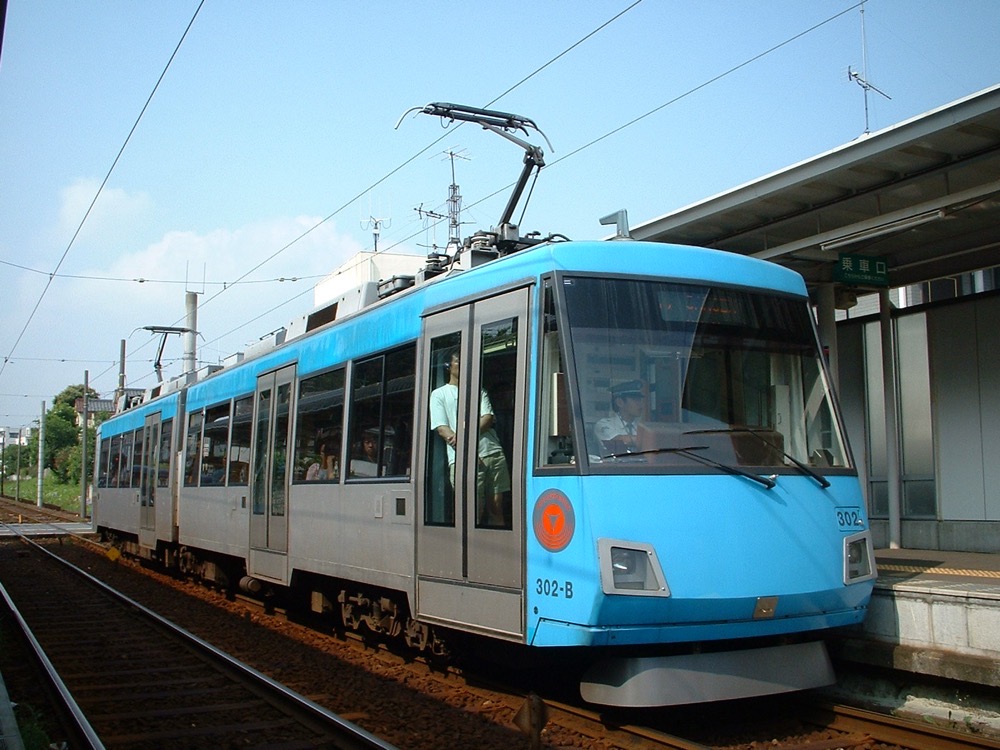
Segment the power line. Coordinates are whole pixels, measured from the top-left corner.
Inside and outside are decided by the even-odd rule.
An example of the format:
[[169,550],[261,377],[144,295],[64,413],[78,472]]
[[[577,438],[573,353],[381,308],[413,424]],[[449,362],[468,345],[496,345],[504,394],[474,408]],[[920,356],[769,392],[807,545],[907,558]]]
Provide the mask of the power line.
[[740,63],[642,114],[581,146],[548,164],[547,168],[553,166],[628,128],[665,108],[678,102],[691,95],[755,62],[805,36],[859,7],[863,4],[859,2],[845,9],[801,32]]
[[[643,120],[801,38],[859,7],[862,3],[857,3],[767,49],[615,128],[575,149],[546,166],[550,167],[572,157]],[[450,131],[429,144],[354,196],[328,215],[277,250],[241,276],[201,303],[200,308],[217,298],[237,284],[248,283],[245,278],[320,227],[376,187],[397,173],[450,135]],[[642,0],[638,0],[555,56],[516,83],[486,105],[492,105],[626,13],[640,4]],[[207,343],[214,343],[302,296],[303,292],[261,314]],[[510,187],[511,183],[466,206],[470,209],[494,197]],[[387,251],[417,236],[427,229],[422,229],[389,245]],[[109,369],[97,376],[96,380],[111,370]],[[150,342],[146,342],[137,348],[141,349]]]
[[[453,131],[449,130],[352,197],[328,215],[290,241],[236,279],[230,286],[217,292],[197,305],[200,310],[257,270],[281,254],[338,215],[344,210],[410,164],[450,135]],[[532,78],[550,65],[640,4],[643,0],[636,1],[553,57],[489,102],[484,106],[490,106]],[[391,245],[394,247],[406,240],[401,240]],[[180,322],[184,318],[179,318],[175,323]],[[149,343],[139,346],[140,349]]]
[[136,119],[80,222],[47,281],[24,325],[9,352],[0,365],[0,377],[23,338],[60,268],[68,255],[102,192],[110,178],[153,98],[199,13],[205,1],[201,0],[199,4]]
[[[0,260],[0,265],[4,265],[35,274],[49,276],[55,279],[91,280],[109,282],[139,283],[181,285],[186,285],[191,282],[186,279],[159,279],[140,277],[118,277],[95,275],[84,275],[51,273],[8,261]],[[258,284],[292,282],[322,278],[325,274],[316,274],[307,276],[280,277],[276,278],[249,280],[240,283],[246,284]],[[235,281],[200,281],[201,285],[227,287],[236,283]]]
[[[861,6],[859,2],[796,34],[684,92],[571,151],[563,156],[547,164],[545,168],[550,168],[619,133],[662,110],[725,78],[824,26]],[[448,136],[447,132],[401,164],[325,218],[254,267],[248,274],[262,266],[339,213],[372,189],[406,166]],[[638,5],[643,0],[638,0],[536,69],[486,105],[490,106],[527,81],[583,42]],[[509,189],[515,183],[511,182],[465,207],[471,209]],[[427,228],[423,227],[389,245],[383,252],[387,252],[425,232]],[[246,323],[213,340],[213,342],[244,327]],[[203,305],[229,289],[218,292]],[[442,219],[431,225],[436,226]]]
[[[592,140],[574,149],[560,158],[546,164],[546,170],[580,153],[602,141],[638,123],[646,118],[757,61],[818,29],[863,5],[862,1],[835,14],[805,30],[759,53],[671,99]],[[516,183],[510,182],[467,206],[467,208],[472,208],[510,189]],[[422,229],[388,247],[386,251],[417,236],[426,229]],[[442,222],[442,218],[432,226]]]

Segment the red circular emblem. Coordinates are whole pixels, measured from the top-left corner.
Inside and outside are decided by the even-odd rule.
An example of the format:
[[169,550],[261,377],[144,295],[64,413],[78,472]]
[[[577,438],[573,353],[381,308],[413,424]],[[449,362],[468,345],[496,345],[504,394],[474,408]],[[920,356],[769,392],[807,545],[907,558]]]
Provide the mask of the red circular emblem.
[[572,539],[575,529],[575,516],[571,503],[565,494],[555,489],[549,489],[541,494],[535,504],[533,515],[533,527],[535,535],[542,547],[551,552],[557,552],[565,548]]

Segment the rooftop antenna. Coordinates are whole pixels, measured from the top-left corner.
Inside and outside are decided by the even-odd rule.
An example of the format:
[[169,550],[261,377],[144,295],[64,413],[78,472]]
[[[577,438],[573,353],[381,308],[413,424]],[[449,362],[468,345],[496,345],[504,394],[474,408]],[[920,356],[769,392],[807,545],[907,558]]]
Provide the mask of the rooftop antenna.
[[388,228],[391,224],[391,218],[386,217],[382,218],[375,217],[371,212],[371,205],[368,220],[362,220],[361,225],[363,229],[371,230],[373,237],[374,253],[378,253],[378,243],[382,226]]
[[[425,229],[434,230],[440,220],[447,218],[444,214],[439,213],[430,209],[425,209],[422,204],[414,209],[422,221],[426,219],[431,221],[425,223]],[[431,238],[430,245],[432,252],[437,252],[436,234]]]
[[865,127],[864,134],[870,134],[869,117],[868,92],[872,90],[889,100],[892,100],[890,96],[876,87],[867,80],[867,46],[865,28],[865,0],[862,0],[860,7],[861,19],[862,43],[862,70],[860,74],[849,66],[848,73],[848,78],[855,81],[862,87],[864,94]]
[[464,156],[462,151],[456,151],[450,148],[445,154],[449,157],[451,164],[451,171],[452,181],[449,187],[448,207],[449,229],[449,237],[447,247],[456,249],[461,246],[460,219],[462,204],[462,197],[455,176],[455,158],[469,160],[469,157]]

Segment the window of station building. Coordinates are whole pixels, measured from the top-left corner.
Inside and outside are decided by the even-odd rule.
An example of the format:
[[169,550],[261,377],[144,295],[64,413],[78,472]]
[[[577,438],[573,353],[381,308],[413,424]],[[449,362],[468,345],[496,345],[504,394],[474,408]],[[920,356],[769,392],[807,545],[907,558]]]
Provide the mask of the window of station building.
[[155,463],[157,471],[157,487],[168,487],[170,478],[170,468],[173,420],[164,420],[161,425],[160,439]]
[[184,487],[198,487],[199,473],[199,461],[201,450],[201,439],[204,414],[200,411],[188,414],[188,425],[185,452]]
[[381,477],[386,478],[404,478],[409,476],[410,470],[415,373],[416,344],[358,362],[354,365],[351,395],[349,478]]
[[302,380],[299,387],[295,443],[295,461],[293,482],[330,482],[339,481],[343,428],[345,378],[345,368],[335,370]]
[[226,464],[228,449],[231,405],[228,403],[206,408],[201,451],[200,482],[202,487],[224,485],[226,476]]
[[246,486],[248,482],[250,461],[253,407],[253,396],[248,396],[236,400],[234,404],[232,426],[229,445],[229,458],[228,481],[229,486]]

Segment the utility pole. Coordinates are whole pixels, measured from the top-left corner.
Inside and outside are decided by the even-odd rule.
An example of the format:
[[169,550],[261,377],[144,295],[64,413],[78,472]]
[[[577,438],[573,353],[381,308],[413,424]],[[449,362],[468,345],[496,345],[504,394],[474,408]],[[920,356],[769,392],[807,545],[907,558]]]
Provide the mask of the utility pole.
[[81,484],[80,517],[83,521],[87,516],[87,476],[88,436],[88,402],[89,380],[89,370],[85,370],[84,377],[84,384],[82,414],[81,449]]
[[126,339],[120,339],[120,356],[119,363],[118,386],[115,392],[115,396],[113,406],[113,411],[117,411],[120,398],[124,395],[125,391],[126,375],[125,367],[126,349]]
[[23,443],[22,438],[24,429],[23,427],[19,429],[18,438],[18,448],[16,468],[15,495],[15,500],[20,500],[20,478],[21,458]]
[[43,505],[44,440],[45,433],[44,431],[46,404],[43,400],[41,406],[41,413],[39,423],[38,458],[37,463],[37,507],[42,509]]

